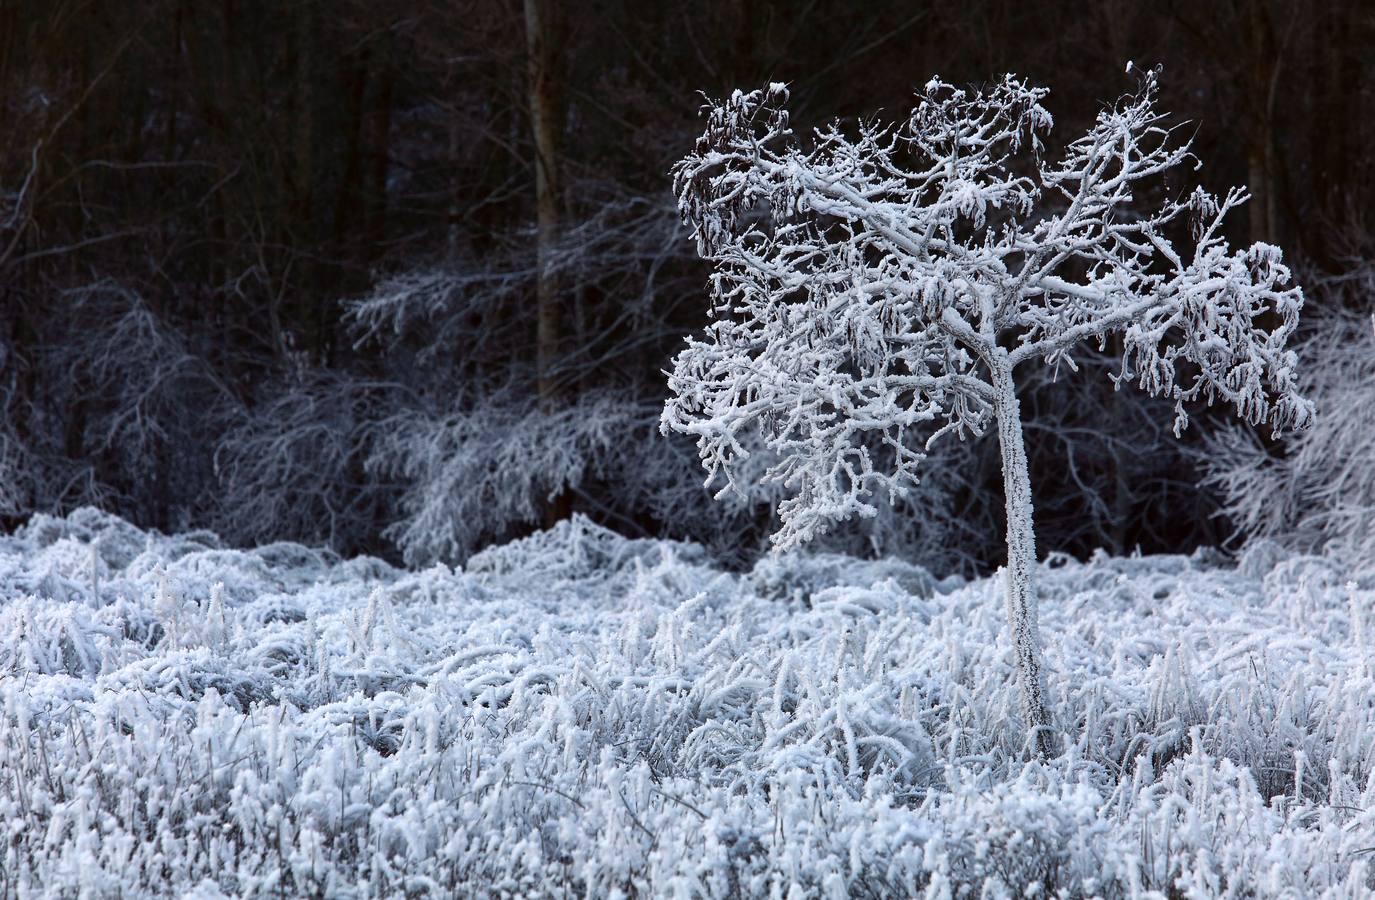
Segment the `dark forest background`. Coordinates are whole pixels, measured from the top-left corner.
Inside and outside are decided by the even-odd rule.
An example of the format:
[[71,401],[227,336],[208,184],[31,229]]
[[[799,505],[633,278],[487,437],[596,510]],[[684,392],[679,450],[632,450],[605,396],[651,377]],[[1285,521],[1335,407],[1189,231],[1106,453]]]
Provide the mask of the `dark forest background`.
[[[1053,141],[1070,141],[1102,105],[1133,87],[1125,62],[1163,66],[1162,106],[1194,124],[1199,181],[1214,192],[1245,183],[1253,195],[1233,239],[1277,242],[1304,275],[1311,306],[1357,304],[1342,277],[1372,255],[1367,212],[1375,203],[1375,4],[1350,0],[1121,2],[742,0],[731,2],[340,0],[0,0],[0,518],[95,504],[162,531],[207,527],[243,544],[290,538],[420,563],[456,559],[576,511],[623,532],[700,540],[728,562],[746,562],[765,545],[775,494],[713,502],[690,443],[656,432],[669,356],[706,318],[705,272],[675,214],[667,172],[698,135],[700,96],[788,81],[796,126],[904,109],[929,76],[976,82],[1011,70],[1052,88]],[[1184,550],[1227,540],[1230,527],[1200,475],[1224,412],[1203,416],[1176,442],[1169,408],[1111,387],[1112,347],[1074,376],[1029,384],[1024,397],[1042,551]],[[991,441],[936,449],[915,494],[876,519],[836,532],[827,545],[850,552],[904,555],[938,569],[978,571],[1000,562],[1002,516],[997,446]]]

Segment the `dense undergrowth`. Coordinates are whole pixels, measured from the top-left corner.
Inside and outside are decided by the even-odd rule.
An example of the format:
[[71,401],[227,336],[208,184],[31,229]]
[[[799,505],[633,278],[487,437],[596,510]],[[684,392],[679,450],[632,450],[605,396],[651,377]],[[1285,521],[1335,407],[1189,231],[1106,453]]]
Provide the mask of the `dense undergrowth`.
[[86,509],[61,520],[40,516],[0,543],[0,888],[4,896],[506,896],[1353,897],[1375,890],[1375,590],[1351,583],[1331,560],[1254,552],[1235,568],[1209,556],[1051,560],[1042,567],[1042,626],[1060,756],[1038,763],[1023,745],[997,581],[937,580],[915,566],[820,555],[766,560],[745,575],[717,571],[693,545],[625,539],[580,520],[473,557],[465,568],[405,572],[369,558],[346,560],[291,544],[229,551],[207,532],[164,537]]

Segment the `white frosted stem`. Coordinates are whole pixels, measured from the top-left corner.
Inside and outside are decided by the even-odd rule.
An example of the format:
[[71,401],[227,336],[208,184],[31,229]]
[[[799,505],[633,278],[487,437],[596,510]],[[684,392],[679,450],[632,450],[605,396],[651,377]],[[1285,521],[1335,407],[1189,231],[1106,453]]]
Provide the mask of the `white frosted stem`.
[[1366,630],[1365,616],[1362,607],[1362,601],[1358,594],[1356,582],[1347,582],[1346,587],[1348,594],[1353,638],[1356,646],[1359,674],[1369,678],[1372,674],[1372,664]]
[[1018,400],[1010,366],[1004,354],[999,354],[991,363],[996,398],[995,405],[1003,466],[1007,524],[1006,607],[1014,647],[1022,711],[1028,731],[1035,733],[1037,751],[1046,756],[1051,750],[1051,735],[1045,701],[1045,683],[1042,669],[1036,593],[1033,575],[1036,556],[1031,489]]

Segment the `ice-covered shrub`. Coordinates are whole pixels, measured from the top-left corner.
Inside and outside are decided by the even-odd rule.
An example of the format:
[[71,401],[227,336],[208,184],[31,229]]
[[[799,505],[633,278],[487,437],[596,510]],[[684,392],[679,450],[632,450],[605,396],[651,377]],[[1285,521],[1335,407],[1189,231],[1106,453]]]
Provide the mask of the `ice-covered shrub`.
[[368,462],[370,468],[405,480],[400,502],[402,516],[386,530],[411,562],[466,558],[481,540],[510,534],[512,526],[537,522],[548,499],[579,486],[595,465],[608,466],[637,417],[636,407],[612,396],[595,396],[553,412],[538,409],[535,404],[483,404],[475,408],[438,417],[420,412],[405,413],[376,425],[378,438]]
[[15,434],[10,421],[8,397],[0,397],[0,415],[4,416],[4,424],[0,425],[0,515],[13,517],[32,509],[34,504],[35,480],[37,465],[23,441]]
[[1362,577],[1375,577],[1375,449],[1375,326],[1369,312],[1375,296],[1375,267],[1365,267],[1354,274],[1346,289],[1354,289],[1363,312],[1341,309],[1337,290],[1303,331],[1296,349],[1304,363],[1303,382],[1320,412],[1312,429],[1285,437],[1276,448],[1249,429],[1232,428],[1209,443],[1206,462],[1210,481],[1226,497],[1225,513],[1241,534],[1253,541],[1277,541],[1287,552],[1335,552]]
[[294,539],[340,547],[376,547],[375,529],[394,512],[395,492],[389,483],[368,477],[364,469],[374,442],[371,427],[387,416],[403,391],[399,386],[343,376],[313,375],[266,387],[259,403],[237,415],[214,445],[214,466],[219,488],[209,521],[235,543],[248,545],[273,541],[290,534]]

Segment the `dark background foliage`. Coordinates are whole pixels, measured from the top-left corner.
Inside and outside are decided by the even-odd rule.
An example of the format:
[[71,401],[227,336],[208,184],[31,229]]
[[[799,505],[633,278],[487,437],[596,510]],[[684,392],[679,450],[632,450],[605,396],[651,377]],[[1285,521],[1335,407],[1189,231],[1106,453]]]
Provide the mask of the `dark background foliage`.
[[[697,539],[737,562],[755,555],[769,529],[769,495],[715,505],[701,488],[690,445],[658,436],[654,423],[669,355],[705,318],[705,275],[674,213],[666,172],[698,134],[700,96],[789,81],[799,128],[840,116],[900,115],[929,77],[976,82],[1010,70],[1050,87],[1057,139],[1066,140],[1131,84],[1125,62],[1163,66],[1162,105],[1196,127],[1197,178],[1212,191],[1247,183],[1253,196],[1233,238],[1276,242],[1313,277],[1345,271],[1365,251],[1363,211],[1375,207],[1375,10],[1356,0],[1125,2],[738,0],[707,2],[439,0],[0,0],[0,512],[10,525],[30,512],[95,503],[159,530],[210,526],[243,543],[292,538],[419,561],[462,557],[476,547],[578,510],[622,531]],[[1025,401],[1042,551],[1187,549],[1227,538],[1214,498],[1198,485],[1198,436],[1173,440],[1168,409],[1111,388],[1112,347],[1077,376],[1028,385]],[[996,448],[978,444],[932,455],[930,478],[909,502],[830,541],[839,550],[910,555],[939,568],[981,569],[999,563],[1001,516]]]

